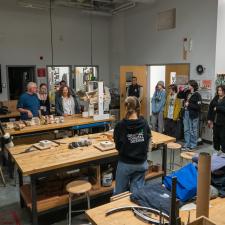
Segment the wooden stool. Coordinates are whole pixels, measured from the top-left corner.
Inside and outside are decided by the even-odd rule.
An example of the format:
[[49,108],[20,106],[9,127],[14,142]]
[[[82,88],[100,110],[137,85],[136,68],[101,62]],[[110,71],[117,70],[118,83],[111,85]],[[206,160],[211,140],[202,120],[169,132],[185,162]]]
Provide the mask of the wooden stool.
[[180,155],[181,162],[181,166],[183,166],[183,161],[185,158],[186,161],[190,161],[191,163],[193,156],[197,153],[193,152],[182,152]]
[[72,211],[72,199],[73,195],[75,195],[86,194],[88,206],[88,209],[90,209],[90,200],[89,191],[91,190],[92,186],[88,181],[82,180],[78,180],[71,182],[68,185],[67,183],[66,189],[69,194],[69,215],[68,224],[71,225],[71,217],[73,212],[84,212],[85,210],[76,211]]
[[1,165],[0,167],[0,173],[2,180],[2,181],[4,185],[5,187],[6,185],[6,184],[2,170]]
[[173,171],[174,169],[174,168],[175,162],[174,164],[175,151],[179,150],[181,153],[181,145],[177,143],[171,142],[167,144],[167,149],[171,150],[170,151],[170,171]]

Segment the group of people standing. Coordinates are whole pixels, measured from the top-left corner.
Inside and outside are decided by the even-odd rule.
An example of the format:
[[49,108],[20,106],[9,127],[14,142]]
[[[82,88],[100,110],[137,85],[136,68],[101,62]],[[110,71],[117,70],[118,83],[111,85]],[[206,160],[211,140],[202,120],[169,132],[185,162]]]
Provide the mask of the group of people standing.
[[[124,103],[126,111],[125,118],[117,123],[114,130],[114,139],[116,147],[119,153],[119,159],[116,174],[116,184],[114,194],[118,194],[129,190],[133,193],[145,185],[145,173],[148,167],[147,160],[147,155],[151,138],[151,130],[147,121],[140,114],[141,105],[139,89],[142,87],[137,84],[137,79],[135,78],[131,86],[128,87],[127,94],[128,96]],[[199,120],[201,111],[202,99],[200,94],[198,91],[198,83],[194,80],[189,80],[187,88],[178,88],[176,84],[171,84],[168,88],[168,92],[165,91],[164,82],[159,81],[152,99],[152,129],[159,132],[163,132],[171,136],[176,137],[177,127],[178,120],[183,120],[184,132],[184,143],[183,150],[194,150],[196,147],[199,134]],[[213,128],[213,139],[214,147],[217,151],[222,150],[225,154],[225,86],[218,86],[215,96],[211,102],[209,107],[208,118],[208,125]]]
[[[37,84],[33,82],[29,82],[27,86],[27,91],[20,96],[17,106],[17,108],[21,115],[21,120],[28,120],[34,117],[50,115],[51,113],[51,102],[49,96],[47,84],[41,83],[38,90]],[[71,88],[67,86],[65,81],[62,80],[55,88],[54,98],[55,114],[61,116],[66,116],[75,114],[80,113],[80,106],[79,99]]]

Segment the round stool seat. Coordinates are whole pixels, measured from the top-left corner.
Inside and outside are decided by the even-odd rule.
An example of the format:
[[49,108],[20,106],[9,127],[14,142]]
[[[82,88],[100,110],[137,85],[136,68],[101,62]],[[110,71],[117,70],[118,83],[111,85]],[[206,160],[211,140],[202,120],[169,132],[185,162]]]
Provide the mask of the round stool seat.
[[173,150],[177,150],[181,149],[181,145],[177,143],[171,142],[167,144],[167,148]]
[[72,194],[83,194],[91,190],[92,186],[90,182],[83,180],[78,180],[71,182],[67,184],[66,188],[67,192],[71,193]]
[[181,153],[180,157],[187,160],[192,160],[193,156],[197,153],[193,152],[185,152]]

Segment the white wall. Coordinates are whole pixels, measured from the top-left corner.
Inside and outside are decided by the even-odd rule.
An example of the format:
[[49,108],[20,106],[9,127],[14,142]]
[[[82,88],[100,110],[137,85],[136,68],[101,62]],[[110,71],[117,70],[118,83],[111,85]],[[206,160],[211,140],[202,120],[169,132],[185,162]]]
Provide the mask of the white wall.
[[217,30],[217,37],[216,54],[216,73],[225,73],[225,0],[219,0],[218,5],[218,11]]
[[[50,43],[49,12],[44,10],[27,9],[19,7],[15,5],[16,0],[0,0],[0,62],[2,69],[2,83],[6,83],[6,65],[37,65],[37,67],[44,67],[51,64]],[[53,10],[54,50],[54,65],[87,65],[91,64],[90,37],[90,19],[89,15],[80,13],[73,9],[61,8],[57,8]],[[94,17],[93,22],[93,64],[99,65],[100,79],[103,79],[107,84],[109,80],[109,28],[110,18]],[[7,88],[3,88],[3,92],[0,96],[1,101],[7,99]],[[44,61],[39,59],[40,55],[44,57]]]
[[[181,63],[187,62],[191,64],[191,79],[200,79],[195,70],[195,69],[198,64],[202,64],[206,69],[206,73],[200,78],[209,79],[214,77],[215,71],[216,28],[217,26],[217,0],[157,0],[155,4],[131,10],[121,15],[114,17],[111,26],[111,61],[111,74],[115,75],[113,82],[117,85],[119,74],[119,65],[152,64]],[[172,8],[177,8],[177,24],[176,29],[163,31],[156,31],[157,17],[157,13]],[[186,62],[182,58],[182,41],[184,37],[192,38],[193,42],[193,49]]]

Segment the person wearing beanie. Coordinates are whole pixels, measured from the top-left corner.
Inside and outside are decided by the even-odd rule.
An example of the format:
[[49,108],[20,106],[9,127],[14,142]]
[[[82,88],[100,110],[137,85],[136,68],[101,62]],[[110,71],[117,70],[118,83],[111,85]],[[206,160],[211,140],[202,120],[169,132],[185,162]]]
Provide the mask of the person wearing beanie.
[[153,131],[157,131],[161,133],[163,133],[164,126],[164,122],[163,113],[166,100],[166,94],[163,81],[159,81],[156,86],[156,89],[152,99],[152,118],[151,116],[152,129]]

